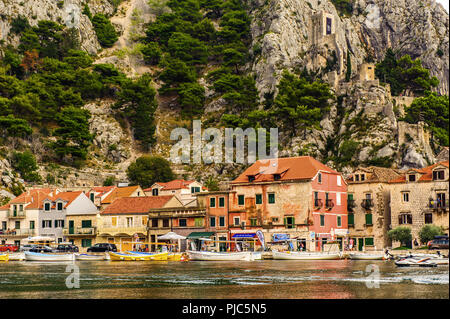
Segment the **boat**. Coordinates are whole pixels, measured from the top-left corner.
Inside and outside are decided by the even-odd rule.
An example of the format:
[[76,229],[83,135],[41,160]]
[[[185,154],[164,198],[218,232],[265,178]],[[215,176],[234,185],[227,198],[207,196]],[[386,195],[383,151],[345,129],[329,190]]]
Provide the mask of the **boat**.
[[387,255],[383,253],[372,254],[368,253],[349,253],[349,255],[350,259],[355,260],[384,260],[389,259],[389,256],[385,256]]
[[81,261],[91,261],[106,260],[106,256],[104,255],[100,255],[82,254],[75,254],[75,259]]
[[305,252],[281,251],[273,250],[272,253],[273,259],[280,260],[332,260],[341,259],[342,255],[340,252],[336,253],[313,252]]
[[9,255],[7,254],[0,254],[0,261],[9,261]]
[[246,251],[248,252],[218,252],[200,251],[196,251],[188,250],[187,253],[190,260],[207,261],[235,261],[240,260],[247,261],[251,261],[255,260],[255,256],[252,252]]
[[[182,253],[173,253],[169,252],[167,256],[167,260],[170,261],[181,261]],[[150,255],[154,255],[159,253],[151,252],[145,252],[131,251],[127,251],[128,254],[133,254]]]
[[15,253],[10,253],[9,256],[9,260],[12,261],[21,261],[25,260],[25,254],[22,252],[17,252]]
[[74,254],[59,254],[41,253],[29,252],[25,252],[25,260],[28,261],[73,261],[74,259]]
[[411,252],[409,255],[396,257],[398,260],[409,259],[416,259],[414,260],[429,258],[432,262],[437,264],[438,265],[447,265],[449,264],[449,260],[448,256],[445,256],[439,253],[437,254],[421,254],[415,253],[411,254]]
[[430,258],[406,258],[395,261],[395,265],[399,267],[437,267],[437,263],[436,263]]
[[109,252],[109,255],[111,259],[111,261],[161,261],[168,260],[168,254],[167,252],[163,253],[159,253],[150,255],[138,254],[125,253],[117,252]]

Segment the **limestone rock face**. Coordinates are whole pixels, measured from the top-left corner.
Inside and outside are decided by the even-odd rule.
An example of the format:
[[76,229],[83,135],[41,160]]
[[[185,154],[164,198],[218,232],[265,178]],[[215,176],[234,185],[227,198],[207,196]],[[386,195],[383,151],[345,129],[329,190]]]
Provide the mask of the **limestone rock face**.
[[[28,0],[24,1],[18,0],[0,0],[0,40],[4,40],[6,44],[18,45],[20,38],[10,32],[12,20],[19,16],[26,17],[31,26],[36,26],[39,20],[50,20],[77,29],[80,38],[81,48],[91,54],[96,54],[100,47],[94,30],[91,22],[87,16],[82,13],[85,1],[81,0],[67,0],[63,1],[45,0]],[[99,12],[108,15],[113,14],[113,8],[111,4],[108,0],[93,0],[88,3],[90,10],[93,15]]]

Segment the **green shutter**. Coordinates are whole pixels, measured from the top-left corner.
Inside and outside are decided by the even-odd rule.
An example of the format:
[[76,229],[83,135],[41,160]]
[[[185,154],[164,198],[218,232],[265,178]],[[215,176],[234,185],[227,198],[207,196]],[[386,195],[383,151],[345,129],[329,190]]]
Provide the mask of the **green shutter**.
[[320,215],[320,226],[324,226],[325,222],[324,224],[325,218],[325,216],[324,215]]
[[366,225],[372,225],[372,214],[366,214]]
[[225,198],[224,197],[220,197],[219,200],[219,207],[225,207]]
[[256,204],[262,204],[262,194],[256,194]]
[[340,227],[341,227],[342,223],[341,218],[341,216],[337,216],[337,226]]
[[348,214],[348,225],[354,225],[354,214]]
[[271,193],[273,194],[268,194],[268,203],[270,204],[274,204],[275,202],[275,194]]
[[210,207],[215,207],[215,197],[211,197],[210,200]]
[[365,238],[365,246],[373,246],[374,244],[374,238]]
[[244,195],[238,195],[238,205],[244,205],[245,201]]
[[92,227],[92,221],[90,220],[82,220],[82,228],[88,228]]

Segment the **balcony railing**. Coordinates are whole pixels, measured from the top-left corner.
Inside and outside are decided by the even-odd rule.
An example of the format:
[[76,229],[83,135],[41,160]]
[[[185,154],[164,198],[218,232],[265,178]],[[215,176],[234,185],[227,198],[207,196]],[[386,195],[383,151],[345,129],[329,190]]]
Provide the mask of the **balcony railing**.
[[0,230],[0,237],[24,237],[33,236],[36,234],[36,230],[34,229],[17,229],[13,230]]
[[322,207],[323,205],[323,203],[321,199],[314,199],[314,207],[319,208],[317,207]]
[[369,210],[374,206],[373,200],[371,199],[363,199],[361,205],[364,209]]
[[326,199],[326,208],[330,209],[334,207],[334,203],[332,199],[328,199],[327,201]]
[[356,207],[355,200],[351,199],[347,199],[347,206],[348,210],[353,211],[353,207],[354,208]]
[[26,216],[25,211],[12,211],[8,210],[7,213],[7,217],[10,218],[26,218]]
[[121,233],[128,234],[131,236],[135,234],[136,233],[142,233],[146,234],[147,232],[147,227],[145,226],[142,226],[138,227],[98,227],[98,233],[100,234],[105,233],[113,235]]
[[445,210],[449,209],[449,202],[448,200],[444,202],[445,201],[437,200],[433,200],[433,199],[429,201],[428,207],[431,209],[436,210],[441,210],[439,209]]
[[81,227],[78,227],[74,228],[64,228],[63,231],[63,235],[67,236],[71,236],[90,235],[96,235],[97,233],[97,228],[95,227],[84,227],[86,228]]

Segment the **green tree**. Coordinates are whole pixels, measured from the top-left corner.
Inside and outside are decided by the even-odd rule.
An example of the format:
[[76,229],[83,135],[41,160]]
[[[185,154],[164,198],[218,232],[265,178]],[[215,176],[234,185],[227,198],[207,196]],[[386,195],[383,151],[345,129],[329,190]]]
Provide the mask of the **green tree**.
[[0,128],[3,132],[3,136],[8,135],[14,137],[19,137],[23,138],[32,134],[32,130],[30,126],[27,121],[23,119],[16,118],[11,114],[7,116],[0,116]]
[[199,84],[194,82],[195,83],[184,83],[180,85],[178,92],[180,99],[180,104],[182,108],[182,114],[192,117],[198,115],[202,113],[205,100],[205,91],[204,87]]
[[420,241],[422,244],[426,244],[428,241],[433,240],[435,236],[444,235],[444,232],[442,228],[434,225],[426,225],[421,228],[421,229],[419,233],[419,237]]
[[351,60],[350,51],[347,51],[347,65],[346,76],[345,78],[346,82],[349,82],[351,78],[352,71],[351,66]]
[[150,42],[142,47],[141,50],[145,63],[152,65],[157,65],[160,61],[162,54],[162,52],[157,42]]
[[95,31],[98,39],[100,43],[103,47],[112,47],[118,39],[118,35],[110,21],[104,14],[98,13],[93,17],[92,22]]
[[399,241],[400,242],[402,246],[408,246],[412,240],[411,228],[404,226],[400,226],[393,229],[388,232],[388,238],[395,241]]
[[172,57],[177,58],[183,61],[188,65],[205,64],[207,61],[207,51],[206,47],[200,40],[193,38],[189,35],[185,33],[179,32],[174,32],[170,38],[168,42],[168,51]]
[[169,162],[163,158],[154,156],[141,156],[127,168],[127,175],[131,183],[139,185],[144,188],[148,188],[156,182],[167,182],[173,180],[175,177],[170,166]]
[[115,182],[115,178],[112,176],[110,176],[106,178],[103,183],[103,186],[113,186]]
[[41,178],[37,171],[38,168],[36,160],[33,154],[29,150],[22,153],[18,152],[14,152],[12,158],[12,166],[18,171],[19,171],[22,177],[25,181],[32,182],[40,182]]

